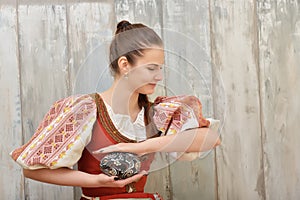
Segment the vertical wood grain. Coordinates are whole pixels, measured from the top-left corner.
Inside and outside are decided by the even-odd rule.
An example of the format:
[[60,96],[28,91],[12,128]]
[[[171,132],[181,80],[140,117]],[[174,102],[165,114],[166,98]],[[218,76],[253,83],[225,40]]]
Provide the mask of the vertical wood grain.
[[9,154],[13,149],[19,147],[22,143],[21,109],[20,88],[20,73],[18,64],[18,51],[17,28],[17,18],[16,5],[0,5],[0,36],[1,40],[0,51],[0,95],[2,100],[0,102],[0,125],[1,129],[0,152],[0,166],[1,170],[0,177],[0,195],[6,199],[24,199],[24,179],[22,175],[21,167],[16,164],[11,158]]
[[[230,1],[210,0],[212,50],[212,61],[216,72],[219,72],[224,82],[225,96],[214,96],[216,102],[220,102],[220,99],[226,98],[225,113],[215,113],[217,118],[222,118],[225,114],[224,126],[222,130],[222,145],[217,150],[218,199],[228,199],[232,200],[247,199],[252,200],[264,199],[264,184],[262,152],[261,140],[260,105],[258,77],[258,49],[257,32],[256,1]],[[215,104],[214,107],[224,106]],[[223,110],[217,108],[216,111]]]
[[[66,19],[66,9],[64,5],[43,5],[39,6],[33,5],[19,5],[18,9],[19,17],[20,65],[21,69],[22,115],[23,132],[25,142],[29,140],[43,117],[54,102],[59,99],[67,96],[68,92],[67,78],[68,78],[67,46]],[[25,190],[27,199],[73,199],[73,188],[69,187],[55,186],[26,179],[26,185]]]
[[209,23],[208,0],[195,0],[179,1],[174,1],[165,1],[163,8],[163,25],[166,54],[166,69],[167,67],[166,82],[168,95],[191,94],[198,96],[203,104],[203,111],[206,116],[212,116],[211,76],[210,53],[210,38]]
[[94,3],[76,3],[68,5],[68,31],[70,54],[70,80],[72,93],[85,93],[100,92],[108,88],[112,82],[112,78],[109,71],[108,48],[112,37],[114,20],[114,6],[113,2],[107,1],[108,2]]
[[260,25],[259,27],[260,63],[260,88],[262,92],[261,98],[262,100],[263,125],[263,147],[265,157],[264,161],[266,194],[266,200],[276,199],[280,200],[289,199],[298,199],[300,196],[300,179],[299,181],[300,173],[299,147],[300,137],[299,132],[300,126],[299,122],[300,114],[300,78],[300,1],[276,1],[258,0],[258,13]]
[[[181,1],[164,1],[163,11],[164,37],[166,45],[166,69],[167,67],[166,79],[167,95],[179,95],[184,94],[195,95],[200,98],[203,105],[203,112],[205,117],[212,117],[211,75],[210,54],[210,40],[208,2],[207,0],[195,0]],[[171,165],[170,176],[172,191],[172,199],[180,200],[181,199],[216,199],[216,184],[214,154],[211,154],[203,159],[198,159],[191,162],[187,162],[179,161]]]
[[143,23],[148,26],[152,28],[158,28],[157,33],[160,34],[161,29],[163,25],[162,22],[162,2],[158,0],[140,0],[136,1],[132,0],[115,0],[115,2],[116,22],[118,22],[122,20],[127,20],[133,23]]

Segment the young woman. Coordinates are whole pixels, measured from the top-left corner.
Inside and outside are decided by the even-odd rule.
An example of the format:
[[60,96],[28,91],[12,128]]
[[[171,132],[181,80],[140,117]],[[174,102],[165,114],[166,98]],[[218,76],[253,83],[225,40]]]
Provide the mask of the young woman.
[[[147,95],[152,94],[157,83],[163,79],[162,68],[164,61],[164,53],[162,40],[153,30],[142,24],[132,24],[127,21],[121,21],[117,26],[116,33],[110,47],[110,65],[114,80],[113,84],[108,90],[98,94],[72,96],[55,102],[46,115],[32,138],[26,144],[12,152],[12,156],[24,169],[25,177],[44,182],[61,185],[82,187],[83,194],[81,199],[133,199],[161,199],[157,194],[144,193],[147,172],[143,171],[138,174],[126,179],[118,180],[102,173],[99,166],[100,161],[106,152],[119,151],[132,152],[141,155],[159,151],[172,152],[199,152],[209,150],[219,144],[218,134],[207,129],[209,122],[202,117],[200,101],[196,98],[189,96],[171,97],[173,98],[162,97],[157,99],[154,104],[148,101]],[[143,164],[143,169],[149,169],[151,158]],[[79,170],[73,170],[72,166],[77,163]],[[167,132],[174,133],[181,131],[181,134],[167,134]],[[183,127],[190,130],[184,131]]]

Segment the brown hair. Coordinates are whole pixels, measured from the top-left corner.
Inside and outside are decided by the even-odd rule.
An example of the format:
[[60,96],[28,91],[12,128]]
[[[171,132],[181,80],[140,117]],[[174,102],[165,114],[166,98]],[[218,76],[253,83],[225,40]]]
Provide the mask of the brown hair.
[[[116,32],[110,46],[110,54],[109,58],[110,60],[110,69],[113,76],[114,76],[120,73],[118,64],[118,60],[121,56],[125,56],[130,64],[134,65],[137,58],[143,56],[143,51],[150,48],[157,47],[163,47],[163,43],[161,39],[154,30],[141,23],[132,24],[125,20],[118,22]],[[139,94],[138,103],[140,107],[148,106],[149,103],[147,95],[143,94]]]

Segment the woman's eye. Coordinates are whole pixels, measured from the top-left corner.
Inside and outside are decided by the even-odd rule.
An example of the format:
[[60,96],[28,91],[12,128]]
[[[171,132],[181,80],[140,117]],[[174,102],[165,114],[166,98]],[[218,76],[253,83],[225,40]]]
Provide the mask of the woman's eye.
[[162,69],[162,65],[148,65],[147,69],[148,67],[148,70],[153,71],[157,69]]
[[148,67],[148,70],[153,71],[156,69],[153,67]]

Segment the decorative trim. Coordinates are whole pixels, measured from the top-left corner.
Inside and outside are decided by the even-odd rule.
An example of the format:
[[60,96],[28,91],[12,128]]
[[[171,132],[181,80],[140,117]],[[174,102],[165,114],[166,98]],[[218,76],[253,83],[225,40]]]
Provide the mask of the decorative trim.
[[137,141],[135,140],[130,139],[121,134],[115,126],[112,121],[110,117],[106,107],[104,101],[101,96],[97,93],[93,93],[95,94],[91,94],[91,95],[95,100],[97,106],[98,118],[101,123],[101,124],[111,138],[118,143],[137,143]]

